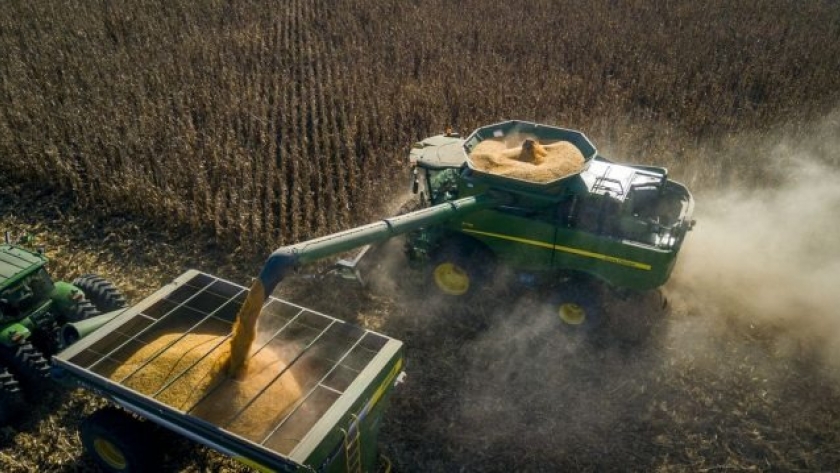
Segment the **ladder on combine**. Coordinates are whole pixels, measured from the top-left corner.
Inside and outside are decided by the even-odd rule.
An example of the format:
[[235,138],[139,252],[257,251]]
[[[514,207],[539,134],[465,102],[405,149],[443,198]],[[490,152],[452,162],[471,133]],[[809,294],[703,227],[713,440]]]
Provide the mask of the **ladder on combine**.
[[361,442],[361,431],[359,423],[359,419],[355,414],[351,414],[352,420],[347,430],[341,429],[344,436],[344,442],[346,465],[346,471],[349,473],[362,473]]

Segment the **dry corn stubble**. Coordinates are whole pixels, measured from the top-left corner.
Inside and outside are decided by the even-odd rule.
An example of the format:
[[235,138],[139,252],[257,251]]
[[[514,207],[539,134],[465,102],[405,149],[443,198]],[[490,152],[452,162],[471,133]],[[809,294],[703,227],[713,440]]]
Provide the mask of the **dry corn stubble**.
[[510,147],[504,141],[492,139],[483,141],[477,144],[470,154],[470,159],[475,169],[488,173],[536,182],[547,182],[566,177],[578,173],[583,169],[584,158],[581,152],[571,142],[561,141],[544,144],[526,137],[518,146]]

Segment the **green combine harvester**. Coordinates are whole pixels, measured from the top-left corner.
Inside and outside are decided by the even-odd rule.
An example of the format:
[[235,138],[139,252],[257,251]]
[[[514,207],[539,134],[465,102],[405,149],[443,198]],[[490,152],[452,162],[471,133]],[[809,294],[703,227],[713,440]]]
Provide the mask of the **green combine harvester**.
[[[668,178],[667,169],[653,166],[618,164],[601,157],[586,136],[577,131],[522,121],[507,121],[477,129],[465,139],[451,133],[428,138],[416,144],[410,154],[412,188],[417,197],[417,210],[372,224],[281,248],[270,256],[259,276],[260,290],[268,295],[289,271],[301,265],[359,247],[365,247],[354,259],[339,261],[341,271],[359,276],[358,267],[370,246],[398,235],[407,235],[406,250],[411,259],[426,265],[429,285],[443,296],[455,298],[472,296],[489,283],[500,266],[514,271],[519,281],[557,287],[552,302],[564,323],[593,329],[605,320],[601,300],[607,295],[628,299],[654,292],[668,280],[687,232],[693,227],[694,200],[685,186]],[[565,145],[576,151],[579,162],[569,171],[555,178],[529,179],[529,165],[523,165],[526,172],[502,174],[479,164],[479,148],[488,143],[499,149],[497,162],[515,164],[508,157],[527,147]]]
[[[403,343],[385,336],[271,296],[278,284],[298,266],[361,248],[354,259],[340,261],[336,269],[358,277],[367,250],[395,236],[405,235],[408,256],[424,264],[430,287],[443,297],[468,298],[488,287],[498,268],[509,268],[523,284],[557,287],[556,309],[560,319],[572,326],[595,326],[601,315],[597,299],[607,291],[630,297],[655,291],[668,280],[687,232],[692,228],[693,198],[684,186],[669,179],[664,168],[613,163],[599,156],[591,142],[580,132],[522,121],[509,121],[479,128],[465,139],[450,133],[422,140],[409,153],[416,210],[371,224],[280,248],[271,254],[249,289],[205,273],[192,270],[116,317],[90,319],[92,325],[103,319],[104,326],[53,357],[56,376],[109,398],[123,409],[106,408],[92,415],[82,426],[82,439],[86,449],[106,471],[153,471],[160,450],[147,440],[156,436],[150,426],[162,426],[264,471],[372,472],[377,470],[376,437],[393,388],[402,377]],[[259,313],[259,329],[249,363],[264,355],[286,360],[248,382],[207,369],[222,355],[237,321],[250,320]]]

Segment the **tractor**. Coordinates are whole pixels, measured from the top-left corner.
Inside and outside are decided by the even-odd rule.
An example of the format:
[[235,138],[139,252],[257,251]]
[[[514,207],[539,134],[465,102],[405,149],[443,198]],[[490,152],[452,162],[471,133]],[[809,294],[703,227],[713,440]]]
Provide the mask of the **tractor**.
[[4,244],[0,244],[0,424],[4,424],[21,411],[26,401],[36,401],[39,395],[43,392],[50,374],[49,358],[67,345],[71,339],[61,337],[62,329],[72,328],[72,324],[121,309],[127,305],[125,297],[111,282],[96,275],[88,274],[76,278],[72,283],[53,281],[46,269],[48,260],[42,251],[31,251],[17,242],[13,245],[7,232]]

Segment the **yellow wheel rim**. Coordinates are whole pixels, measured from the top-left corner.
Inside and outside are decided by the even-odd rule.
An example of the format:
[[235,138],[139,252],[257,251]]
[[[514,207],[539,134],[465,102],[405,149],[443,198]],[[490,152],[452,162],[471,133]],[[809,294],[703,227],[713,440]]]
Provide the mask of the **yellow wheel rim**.
[[119,448],[111,442],[101,437],[97,437],[93,442],[93,446],[98,456],[110,466],[115,469],[122,470],[127,468],[128,464],[124,456]]
[[468,291],[470,283],[468,274],[463,269],[452,263],[442,263],[435,267],[433,276],[435,283],[440,290],[446,294],[458,296],[464,294]]
[[558,310],[558,315],[563,322],[570,325],[580,325],[585,321],[586,315],[584,308],[577,304],[573,303],[563,303]]

